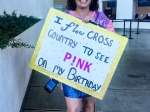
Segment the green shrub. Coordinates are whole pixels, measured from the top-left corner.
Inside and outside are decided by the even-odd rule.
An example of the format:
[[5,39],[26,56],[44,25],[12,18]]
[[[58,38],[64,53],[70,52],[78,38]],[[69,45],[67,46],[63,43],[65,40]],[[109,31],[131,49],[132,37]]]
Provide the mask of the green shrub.
[[29,17],[21,15],[17,16],[15,12],[14,12],[10,15],[8,14],[4,11],[3,15],[0,15],[0,48],[2,49],[8,46],[16,47],[20,47],[22,46],[26,47],[27,45],[27,43],[19,42],[19,40],[15,40],[14,37],[21,33],[28,28],[40,20],[40,19],[35,18],[31,16]]

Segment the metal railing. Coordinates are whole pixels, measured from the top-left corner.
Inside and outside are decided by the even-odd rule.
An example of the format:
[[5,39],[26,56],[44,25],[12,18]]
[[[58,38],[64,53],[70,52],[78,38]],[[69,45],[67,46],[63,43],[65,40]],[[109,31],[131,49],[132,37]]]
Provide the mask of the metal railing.
[[136,34],[140,34],[139,30],[139,26],[140,22],[150,22],[150,20],[134,19],[116,19],[111,21],[116,22],[123,22],[123,34],[121,35],[126,36],[126,32],[125,34],[126,30],[126,22],[129,22],[129,39],[133,39],[132,36],[132,24],[133,22],[137,22],[136,30]]

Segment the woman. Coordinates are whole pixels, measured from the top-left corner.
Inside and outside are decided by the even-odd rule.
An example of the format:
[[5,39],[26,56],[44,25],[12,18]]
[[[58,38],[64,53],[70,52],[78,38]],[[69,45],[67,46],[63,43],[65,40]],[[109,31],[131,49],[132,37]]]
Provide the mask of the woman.
[[[114,31],[111,20],[108,19],[102,12],[98,12],[98,0],[67,0],[67,13],[80,19],[85,22],[90,22],[100,26],[101,27],[108,29],[110,31]],[[82,92],[75,89],[64,84],[62,84],[65,98],[66,103],[67,107],[67,112],[95,112],[95,104],[96,100],[92,97]]]

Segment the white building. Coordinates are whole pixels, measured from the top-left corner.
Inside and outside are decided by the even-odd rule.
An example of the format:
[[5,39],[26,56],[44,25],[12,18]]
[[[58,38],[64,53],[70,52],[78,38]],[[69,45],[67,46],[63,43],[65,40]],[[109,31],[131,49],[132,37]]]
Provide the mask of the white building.
[[[44,18],[46,15],[50,7],[54,7],[60,9],[64,9],[65,7],[66,0],[10,0],[0,0],[0,14],[2,14],[4,10],[9,13],[13,12],[14,11],[17,13],[21,13],[21,14],[33,16],[41,18]],[[149,12],[150,12],[150,6],[144,7],[143,6],[141,7],[139,6],[138,8],[138,1],[143,1],[141,0],[99,0],[99,2],[100,10],[104,10],[102,11],[108,10],[112,8],[112,12],[115,14],[115,18],[118,19],[134,19],[136,13],[138,12],[140,16],[144,16],[145,15]],[[148,0],[143,0],[146,1],[150,1]]]
[[[115,15],[115,18],[118,19],[133,19],[135,18],[135,14],[138,13],[139,15],[144,17],[144,15],[146,15],[149,11],[150,13],[150,1],[148,0],[99,0],[99,6],[100,8],[98,9],[102,11],[109,10],[111,9],[112,13],[116,14]],[[64,9],[65,7],[65,2],[63,2],[67,0],[53,0],[54,2],[54,7],[61,9]],[[141,1],[145,1],[145,2],[142,3],[143,2]],[[142,6],[141,3],[144,4]]]
[[[137,15],[137,13],[140,19],[141,19],[145,18],[148,13],[150,16],[150,0],[99,0],[99,9],[100,11],[104,11],[105,14],[111,19],[135,19],[135,18]],[[63,2],[66,0],[53,0],[54,7],[60,9],[64,9],[65,7],[65,3],[67,2]],[[150,22],[141,22],[139,25],[140,28],[145,29],[150,29]],[[117,28],[123,28],[123,21],[121,22],[114,22],[114,26]],[[132,28],[137,28],[137,22],[132,22]],[[126,22],[126,28],[129,28],[129,22]]]
[[[12,51],[9,47],[9,49],[2,51],[1,49],[0,54],[0,65],[3,65],[4,62],[8,66],[5,66],[1,67],[1,68],[3,72],[0,72],[1,77],[0,80],[0,112],[19,112],[21,105],[29,79],[30,76],[29,71],[24,70],[24,65],[27,65],[27,63],[21,66],[17,63],[24,61],[22,62],[26,61],[25,58],[27,58],[27,54],[21,54],[24,52],[28,52],[28,54],[32,54],[28,50],[24,49],[26,51],[22,51],[22,49],[15,49]],[[4,10],[8,13],[12,13],[14,11],[18,14],[19,14],[38,17],[39,18],[44,19],[50,7],[53,7],[64,10],[65,6],[65,0],[0,0],[0,14],[3,14]],[[108,11],[111,9],[109,6],[113,5],[112,6],[112,11],[114,15],[115,13],[116,19],[134,19],[136,13],[138,13],[142,19],[148,12],[149,14],[150,10],[150,6],[148,7],[138,7],[138,1],[140,0],[99,0],[100,9],[98,10]],[[40,29],[42,25],[42,23],[38,24],[25,32],[25,33],[21,34],[20,36],[31,41],[31,39],[35,39],[38,37],[38,33],[36,32],[40,32]],[[150,29],[150,23],[140,23],[140,28],[149,29]],[[116,23],[114,24],[116,28],[123,28],[123,23]],[[17,68],[22,71],[26,72],[27,75],[23,75],[20,71],[16,72],[14,68]],[[10,72],[7,68],[10,68],[11,65],[13,68]],[[133,23],[133,27],[137,27],[137,23]],[[110,4],[107,2],[111,1],[115,3]],[[7,51],[11,53],[12,54],[7,54]],[[7,73],[4,71],[8,71],[9,74],[5,74]],[[17,51],[19,51],[19,54],[16,54]],[[11,61],[10,60],[11,58],[15,58]],[[17,60],[20,62],[16,63],[16,61]],[[146,1],[150,1],[150,0],[144,0]],[[17,64],[17,66],[15,65],[13,64]],[[7,55],[8,57],[4,56]],[[109,12],[108,15],[109,17]],[[32,33],[35,32],[37,33]],[[8,59],[8,64],[7,62]],[[10,100],[5,100],[8,99]]]

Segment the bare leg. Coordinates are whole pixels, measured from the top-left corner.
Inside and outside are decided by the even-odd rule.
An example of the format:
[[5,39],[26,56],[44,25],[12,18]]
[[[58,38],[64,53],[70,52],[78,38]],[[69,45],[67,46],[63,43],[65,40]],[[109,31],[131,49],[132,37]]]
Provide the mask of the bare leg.
[[67,112],[81,112],[82,110],[82,99],[74,98],[65,97],[65,99],[67,107]]
[[84,98],[83,101],[83,112],[95,112],[95,107],[96,99],[92,97],[86,97],[88,98]]

